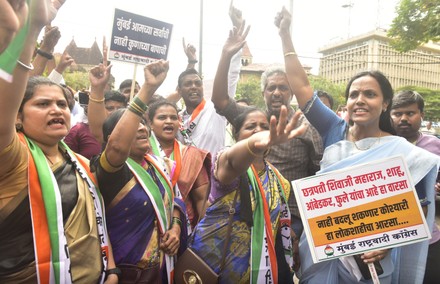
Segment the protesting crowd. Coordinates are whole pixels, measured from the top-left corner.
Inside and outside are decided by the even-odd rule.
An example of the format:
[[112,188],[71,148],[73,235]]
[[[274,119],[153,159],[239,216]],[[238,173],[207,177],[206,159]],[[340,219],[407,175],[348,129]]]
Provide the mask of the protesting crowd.
[[[238,9],[231,4],[229,14],[232,24],[222,49],[210,99],[205,99],[202,76],[194,68],[198,61],[194,46],[183,42],[183,50],[189,62],[178,78],[167,78],[170,62],[160,59],[144,66],[142,84],[126,79],[116,91],[111,89],[112,66],[108,60],[108,48],[104,40],[102,63],[89,70],[89,90],[75,90],[64,81],[63,73],[73,62],[73,58],[65,51],[46,77],[44,72],[53,60],[53,52],[60,36],[59,28],[49,26],[66,0],[0,0],[0,64],[8,60],[10,73],[0,65],[0,223],[0,283],[295,283],[439,283],[440,231],[435,222],[435,198],[440,186],[437,179],[440,162],[440,139],[420,131],[425,108],[423,97],[415,91],[405,90],[395,94],[386,76],[378,70],[366,70],[354,75],[345,88],[346,116],[342,117],[332,110],[333,97],[323,90],[313,90],[295,51],[290,28],[292,20],[290,12],[283,7],[274,19],[280,43],[285,65],[269,67],[261,76],[261,91],[265,104],[264,110],[235,100],[242,49],[251,30]],[[426,225],[428,237],[420,241],[381,247],[317,262],[313,251],[309,226],[292,181],[315,176],[397,156],[402,156],[414,185],[415,207]],[[165,97],[155,93],[165,79],[177,81],[176,92]],[[45,33],[42,43],[35,47],[41,30]],[[295,95],[299,108],[295,110],[290,104]]]

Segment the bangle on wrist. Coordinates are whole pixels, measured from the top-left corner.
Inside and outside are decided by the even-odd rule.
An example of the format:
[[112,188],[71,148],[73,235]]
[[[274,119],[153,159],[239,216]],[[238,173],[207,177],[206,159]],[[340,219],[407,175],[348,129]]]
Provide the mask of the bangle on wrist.
[[249,144],[249,138],[246,143],[247,149],[250,154],[255,157],[262,157],[265,155],[263,154],[264,155],[259,155],[252,151]]
[[188,60],[189,65],[190,64],[194,64],[198,63],[198,60]]
[[182,227],[182,220],[181,222],[180,218],[176,217],[173,217],[172,220],[172,225],[177,224],[180,226],[178,227]]
[[42,49],[37,49],[36,53],[37,51],[37,55],[38,54],[43,57],[44,57],[49,60],[53,59],[54,58],[53,54],[40,50]]
[[144,112],[146,112],[148,108],[148,106],[137,96],[133,99],[132,103],[134,103],[134,105]]
[[34,69],[34,65],[33,67],[32,63],[29,63],[29,65],[24,64],[24,63],[19,60],[17,60],[17,63],[22,67],[28,70],[29,71],[35,70]]
[[284,57],[287,57],[293,55],[291,56],[296,56],[297,55],[296,52],[292,51],[290,52],[288,52],[284,54]]
[[146,111],[147,111],[148,107],[145,103],[143,103],[141,99],[140,99],[136,96],[130,103],[128,107],[126,108],[130,111],[141,118],[143,118]]
[[105,100],[105,98],[99,99],[95,99],[90,96],[89,97],[89,101],[97,103],[103,103]]
[[118,276],[118,279],[122,274],[122,272],[120,268],[116,267],[115,268],[109,269],[105,271],[105,277],[107,278],[110,274],[114,274]]

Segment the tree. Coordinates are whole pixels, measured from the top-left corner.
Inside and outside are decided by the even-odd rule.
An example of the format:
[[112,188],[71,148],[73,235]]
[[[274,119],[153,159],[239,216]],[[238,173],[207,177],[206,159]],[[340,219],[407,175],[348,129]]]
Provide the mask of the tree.
[[85,72],[75,71],[73,72],[64,72],[63,75],[67,85],[74,89],[75,90],[79,90],[88,89],[89,85],[90,85],[89,76],[88,72]]
[[245,83],[240,82],[238,83],[236,93],[235,100],[242,99],[247,99],[250,103],[252,105],[257,107],[261,109],[266,109],[266,108],[260,85],[260,80],[255,78],[248,78]]
[[346,101],[344,96],[345,90],[345,85],[341,84],[336,84],[320,76],[309,76],[309,80],[311,85],[314,90],[319,90],[324,91],[331,95],[334,101],[334,105],[333,110],[335,110],[336,111],[339,106],[344,106]]
[[440,0],[402,0],[397,10],[397,15],[392,24],[388,34],[392,39],[391,45],[398,50],[404,52],[415,49],[422,44],[431,40],[434,41],[440,41]]

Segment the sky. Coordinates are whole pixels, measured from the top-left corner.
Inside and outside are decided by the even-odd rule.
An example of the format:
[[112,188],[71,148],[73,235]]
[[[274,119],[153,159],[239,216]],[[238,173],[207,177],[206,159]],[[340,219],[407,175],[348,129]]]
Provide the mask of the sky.
[[[329,44],[379,28],[388,29],[395,15],[395,8],[400,0],[234,0],[234,5],[243,11],[243,17],[251,28],[247,41],[255,63],[283,63],[281,44],[274,21],[277,12],[284,6],[289,10],[293,5],[292,22],[292,35],[296,51],[302,63],[311,66],[313,74],[319,74],[319,49]],[[67,0],[51,25],[59,27],[62,36],[54,50],[61,53],[73,38],[79,47],[90,47],[96,39],[100,47],[103,37],[110,39],[115,7],[116,8],[169,23],[173,25],[168,57],[170,68],[167,79],[157,93],[165,96],[176,88],[178,75],[186,68],[187,61],[182,46],[182,38],[195,46],[199,51],[200,19],[200,0],[167,0],[155,1],[123,0]],[[205,80],[213,79],[224,42],[232,25],[228,15],[230,0],[203,0],[203,64],[202,69]],[[113,62],[112,74],[116,77],[115,88],[125,79],[134,77],[134,65],[120,62]],[[144,81],[142,66],[137,66],[136,78],[141,85]],[[347,8],[341,6],[352,6]]]

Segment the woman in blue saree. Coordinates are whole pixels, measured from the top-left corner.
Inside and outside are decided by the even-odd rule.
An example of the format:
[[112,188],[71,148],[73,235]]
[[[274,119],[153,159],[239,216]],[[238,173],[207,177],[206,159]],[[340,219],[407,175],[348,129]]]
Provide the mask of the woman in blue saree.
[[[119,283],[173,283],[172,274],[174,258],[182,244],[181,236],[185,236],[184,227],[184,215],[185,209],[183,204],[178,205],[174,203],[174,197],[166,167],[162,160],[146,154],[149,149],[149,131],[143,118],[144,113],[147,108],[146,104],[165,78],[168,70],[168,62],[159,61],[146,66],[144,70],[145,82],[140,91],[130,104],[127,110],[123,109],[116,111],[109,116],[104,123],[103,130],[104,139],[107,143],[104,152],[92,162],[106,205],[107,225],[116,265],[121,271]],[[92,89],[89,108],[90,112],[99,107],[102,109],[103,91]],[[102,65],[91,70],[91,80],[101,81],[102,74],[108,75],[109,67]],[[103,85],[91,83],[96,86]]]
[[[210,201],[212,205],[206,210],[205,216],[195,228],[193,241],[191,245],[192,249],[215,271],[220,274],[220,283],[258,283],[268,280],[272,283],[292,283],[291,270],[292,264],[290,215],[286,201],[290,191],[289,182],[283,178],[275,168],[265,160],[265,152],[269,150],[270,146],[278,144],[300,135],[305,131],[304,127],[293,130],[298,117],[297,113],[288,124],[286,117],[287,110],[283,106],[278,124],[273,116],[269,123],[265,113],[256,109],[251,109],[236,118],[238,127],[234,135],[237,141],[235,145],[218,153],[212,168]],[[229,211],[232,215],[232,228],[229,242],[224,246],[229,222]],[[224,266],[220,269],[223,254],[225,259]]]

